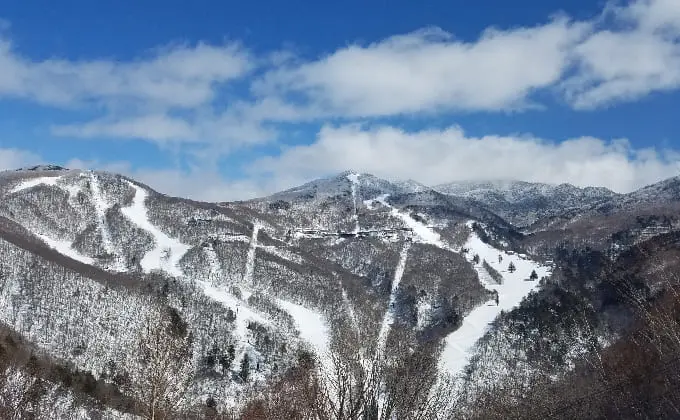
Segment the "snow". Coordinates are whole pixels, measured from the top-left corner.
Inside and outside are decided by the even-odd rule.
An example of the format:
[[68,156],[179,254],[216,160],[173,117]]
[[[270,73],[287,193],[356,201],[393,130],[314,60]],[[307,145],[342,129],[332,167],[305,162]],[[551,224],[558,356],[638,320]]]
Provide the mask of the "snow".
[[292,316],[299,331],[301,338],[312,346],[322,361],[328,355],[330,338],[328,327],[322,314],[305,307],[283,299],[276,299],[278,306],[285,310]]
[[432,306],[430,302],[423,300],[417,304],[416,308],[417,312],[417,329],[421,330],[425,328],[430,323],[432,311]]
[[209,267],[208,279],[211,284],[216,284],[218,279],[221,272],[221,268],[218,257],[215,251],[212,246],[203,248],[203,250],[206,255],[208,261]]
[[245,270],[244,275],[244,283],[247,285],[251,285],[253,281],[254,267],[255,263],[256,251],[258,245],[257,240],[259,231],[261,227],[259,224],[255,223],[253,227],[252,237],[251,237],[249,250],[248,250]]
[[399,181],[395,182],[395,185],[402,189],[406,190],[407,192],[414,193],[419,193],[429,191],[433,189],[420,183],[416,181],[410,179],[405,181]]
[[44,241],[47,245],[54,249],[58,252],[68,257],[86,264],[93,265],[95,264],[95,260],[92,258],[84,255],[73,249],[71,243],[67,241],[53,239],[41,234],[36,234],[40,239]]
[[[204,280],[195,282],[202,288],[206,296],[228,307],[234,311],[236,317],[234,334],[240,341],[240,349],[239,359],[246,353],[254,352],[247,340],[248,334],[248,325],[252,320],[263,325],[271,325],[270,321],[264,316],[248,307],[245,301],[251,293],[243,293],[244,300],[239,299],[222,288],[214,286]],[[300,338],[309,344],[319,356],[323,363],[329,351],[330,335],[328,327],[323,316],[317,312],[283,299],[275,299],[276,304],[291,315],[300,334]]]
[[358,329],[359,327],[358,319],[355,312],[354,308],[348,297],[346,290],[342,287],[342,295],[343,301],[346,307],[347,307],[348,313],[349,316],[353,326]]
[[371,199],[367,200],[364,200],[363,203],[365,207],[367,207],[368,210],[375,210],[375,204],[377,200],[375,199]]
[[[396,300],[397,292],[405,270],[409,250],[411,245],[411,241],[406,241],[400,253],[399,260],[396,267],[393,282],[392,282],[388,308],[383,318],[376,345],[376,352],[374,360],[378,361],[383,359],[388,335],[394,320],[394,307]],[[378,399],[378,403],[381,408],[384,403],[384,394],[381,392]]]
[[251,237],[244,235],[209,235],[209,239],[216,239],[222,242],[237,242],[250,243],[251,239]]
[[355,223],[354,232],[355,234],[359,232],[360,228],[359,223],[357,211],[357,195],[359,180],[359,175],[355,173],[349,173],[346,178],[351,182],[351,187],[353,206],[353,219]]
[[269,325],[270,323],[266,318],[248,307],[245,303],[234,296],[222,288],[216,287],[204,281],[198,281],[197,284],[202,287],[205,294],[210,298],[220,303],[233,310],[236,316],[235,325],[235,334],[244,341],[248,331],[247,328],[250,321],[255,321],[264,325]]
[[183,273],[179,266],[179,262],[190,247],[169,236],[153,225],[149,219],[145,203],[148,194],[146,190],[128,181],[125,181],[136,190],[135,196],[131,206],[120,209],[123,214],[140,228],[148,232],[153,236],[155,243],[155,247],[151,250],[147,252],[140,263],[143,270],[147,272],[154,270],[162,270],[172,275],[179,277],[183,276]]
[[276,256],[283,259],[294,262],[298,264],[303,264],[304,262],[302,257],[294,253],[276,246],[262,245],[258,245],[257,248],[267,252]]
[[29,179],[20,183],[13,188],[9,193],[14,193],[40,185],[48,185],[52,186],[57,184],[57,182],[61,177],[41,177]]
[[[518,306],[525,297],[533,290],[538,289],[539,281],[527,281],[533,269],[538,275],[539,279],[550,274],[551,269],[538,263],[507,252],[496,249],[482,241],[471,228],[473,223],[469,222],[468,226],[472,231],[464,247],[469,249],[468,256],[470,260],[477,254],[480,258],[480,263],[475,265],[481,280],[485,282],[485,287],[498,293],[499,305],[493,299],[472,310],[468,316],[464,318],[462,326],[445,338],[445,346],[440,359],[440,368],[454,375],[460,373],[467,364],[477,342],[486,332],[491,324],[502,311],[508,311]],[[481,262],[485,260],[504,277],[501,285],[486,281],[489,275],[483,268]],[[516,272],[510,273],[507,269],[511,261],[516,266]],[[498,258],[500,254],[503,258],[501,263]]]
[[59,185],[69,193],[69,198],[72,199],[76,198],[78,194],[81,190],[81,186],[76,184],[75,185],[71,184],[67,185]]
[[[99,182],[97,176],[91,172],[90,175],[90,186],[92,194],[92,198],[95,209],[99,231],[100,231],[103,246],[107,253],[118,256],[111,240],[110,233],[106,221],[106,212],[110,206],[106,202],[101,192]],[[116,257],[114,265],[110,268],[117,271],[123,271],[124,267],[120,259]]]
[[[207,282],[201,281],[196,282],[203,290],[205,295],[214,300],[233,310],[236,318],[234,322],[235,324],[234,335],[238,341],[238,353],[235,358],[232,368],[232,372],[237,372],[240,366],[240,362],[247,353],[254,361],[258,359],[260,355],[250,343],[248,339],[248,325],[253,321],[266,326],[271,324],[269,320],[255,311],[248,307],[246,302],[237,298],[232,294],[220,287],[216,287]],[[253,372],[260,380],[264,379],[264,375],[257,375]]]
[[402,220],[408,228],[412,229],[412,230],[415,235],[415,241],[423,243],[433,245],[441,249],[452,250],[451,247],[443,242],[439,234],[435,232],[432,228],[413,218],[408,214],[401,212],[392,206],[387,202],[388,194],[384,194],[372,201],[377,202],[383,205],[390,208],[393,216]]
[[394,314],[393,307],[396,300],[397,292],[404,273],[411,243],[408,240],[404,245],[400,253],[400,257],[396,268],[393,281],[391,286],[391,290],[388,307],[382,322],[378,337],[377,348],[379,358],[383,353],[387,337],[394,319]]

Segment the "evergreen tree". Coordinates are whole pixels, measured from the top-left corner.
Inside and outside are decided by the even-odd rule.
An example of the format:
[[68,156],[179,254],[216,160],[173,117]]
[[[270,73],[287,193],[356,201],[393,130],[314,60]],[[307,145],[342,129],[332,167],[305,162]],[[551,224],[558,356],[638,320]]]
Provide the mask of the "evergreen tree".
[[229,371],[235,357],[235,349],[233,344],[230,344],[227,349],[227,353],[222,355],[219,359],[219,363],[221,366],[223,374]]
[[472,261],[476,264],[479,264],[480,260],[480,258],[478,254],[475,254]]
[[535,270],[532,270],[532,271],[529,278],[534,281],[538,279],[538,276]]
[[244,382],[247,382],[249,377],[250,363],[249,357],[247,353],[245,353],[241,362],[239,374],[240,379]]
[[514,273],[516,270],[516,268],[513,262],[510,262],[508,269],[508,270],[510,273]]

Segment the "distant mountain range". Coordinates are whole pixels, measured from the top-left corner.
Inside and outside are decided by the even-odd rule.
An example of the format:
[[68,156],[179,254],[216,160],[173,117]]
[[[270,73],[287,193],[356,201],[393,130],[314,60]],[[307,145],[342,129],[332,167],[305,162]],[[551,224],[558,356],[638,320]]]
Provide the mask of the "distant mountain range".
[[[48,165],[0,173],[0,326],[7,337],[0,350],[14,346],[40,356],[41,371],[14,367],[15,383],[4,379],[2,398],[11,399],[10,386],[45,384],[32,403],[47,418],[67,418],[80,410],[110,418],[126,418],[142,414],[148,397],[142,385],[150,376],[149,342],[160,332],[149,331],[149,325],[169,325],[167,342],[177,342],[174,378],[187,378],[174,410],[184,414],[200,409],[224,410],[242,405],[254,393],[278,381],[299,363],[302,354],[317,354],[320,368],[327,367],[328,355],[350,351],[358,361],[381,359],[398,366],[405,354],[429,352],[437,368],[427,375],[450,374],[471,388],[513,375],[511,367],[499,368],[511,355],[517,368],[538,369],[539,361],[526,352],[520,355],[514,348],[550,340],[553,374],[563,373],[588,351],[591,340],[609,344],[631,325],[628,305],[622,297],[606,291],[603,265],[644,264],[630,259],[627,252],[650,243],[671,249],[676,243],[666,240],[680,229],[680,178],[670,179],[626,195],[603,188],[537,184],[517,181],[459,182],[429,187],[413,181],[395,182],[349,171],[255,200],[226,203],[209,203],[165,196],[130,178],[112,173],[74,170]],[[575,296],[561,307],[565,319],[548,323],[542,313],[568,294]],[[642,275],[639,287],[652,290],[660,285]],[[589,307],[588,329],[576,318]],[[518,334],[520,324],[536,327],[527,335]],[[398,353],[396,343],[411,350]],[[575,269],[583,274],[573,281]]]

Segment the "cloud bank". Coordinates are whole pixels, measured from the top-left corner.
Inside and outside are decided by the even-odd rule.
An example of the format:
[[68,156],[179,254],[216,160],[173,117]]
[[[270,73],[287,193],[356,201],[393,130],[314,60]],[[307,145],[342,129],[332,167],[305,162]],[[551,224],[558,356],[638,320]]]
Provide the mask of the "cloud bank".
[[8,170],[26,166],[39,164],[43,161],[38,155],[30,151],[13,148],[0,148],[0,170]]
[[628,192],[661,179],[680,175],[680,156],[674,151],[659,151],[655,149],[633,149],[627,140],[607,141],[590,137],[570,139],[559,142],[529,137],[506,137],[500,136],[468,137],[460,127],[453,127],[443,130],[432,130],[409,132],[389,126],[366,128],[356,125],[324,126],[313,144],[288,148],[280,156],[263,158],[254,163],[249,170],[257,175],[268,175],[275,178],[284,174],[297,179],[310,179],[350,168],[392,179],[413,179],[428,185],[434,185],[458,180],[501,179],[513,179],[556,184],[566,182],[579,186],[599,185],[621,192]]
[[[538,139],[530,135],[469,137],[455,124],[444,130],[405,131],[398,122],[386,126],[385,119],[416,118],[475,112],[540,112],[549,96],[581,113],[680,88],[680,2],[676,0],[636,0],[624,5],[610,2],[594,20],[576,20],[561,14],[532,27],[487,28],[476,39],[462,40],[439,28],[428,28],[367,43],[353,43],[316,57],[304,57],[287,50],[256,54],[237,41],[214,45],[203,43],[166,45],[133,60],[121,61],[113,59],[71,60],[60,58],[33,60],[11,41],[11,26],[5,23],[0,31],[0,100],[22,100],[72,112],[73,121],[51,126],[52,136],[104,140],[138,139],[165,146],[171,143],[191,145],[195,154],[213,162],[237,149],[279,142],[281,152],[243,164],[248,179],[233,181],[223,179],[213,165],[199,165],[189,170],[150,171],[140,167],[131,171],[162,190],[179,195],[213,199],[252,197],[350,167],[394,179],[412,178],[430,185],[459,179],[508,178],[555,183],[568,182],[578,185],[600,185],[625,192],[678,173],[678,153],[672,150],[636,150],[624,140],[585,137],[572,139]],[[321,126],[316,137],[304,145],[286,147],[286,137],[300,124]],[[4,148],[0,155],[0,167],[36,158]],[[191,186],[196,179],[205,179],[206,191],[196,193]]]
[[[54,135],[77,137],[136,138],[157,142],[232,142],[246,145],[276,139],[277,131],[272,125],[291,122],[383,117],[477,111],[494,112],[524,110],[542,106],[535,96],[537,92],[552,92],[576,109],[591,109],[633,100],[654,92],[674,90],[680,88],[680,2],[673,0],[636,0],[625,6],[609,5],[597,19],[579,22],[562,15],[537,26],[505,29],[487,27],[476,40],[464,41],[439,28],[427,28],[366,44],[354,43],[317,58],[305,58],[284,50],[258,56],[239,43],[180,45],[168,45],[130,62],[105,59],[75,61],[56,58],[38,61],[25,57],[6,34],[0,31],[0,98],[17,98],[59,108],[97,107],[102,115],[95,120],[54,127]],[[229,88],[241,84],[242,90]]]

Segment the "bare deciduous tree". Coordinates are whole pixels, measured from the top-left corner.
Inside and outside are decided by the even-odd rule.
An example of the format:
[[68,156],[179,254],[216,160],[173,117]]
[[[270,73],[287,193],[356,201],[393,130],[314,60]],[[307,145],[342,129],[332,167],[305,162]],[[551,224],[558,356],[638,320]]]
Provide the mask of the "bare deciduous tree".
[[141,335],[138,342],[137,356],[140,367],[138,377],[133,386],[134,393],[141,406],[140,410],[147,419],[158,420],[172,418],[185,403],[185,395],[190,385],[194,369],[191,360],[191,338],[186,325],[172,308],[165,307],[152,310],[147,318]]
[[349,341],[335,348],[318,367],[318,394],[315,400],[317,420],[379,420],[396,418],[405,420],[436,419],[448,419],[454,414],[456,399],[452,380],[439,374],[437,363],[441,347],[436,343],[418,344],[413,335],[405,330],[394,328],[390,336],[385,351],[370,360],[362,356],[361,350],[352,346]]

